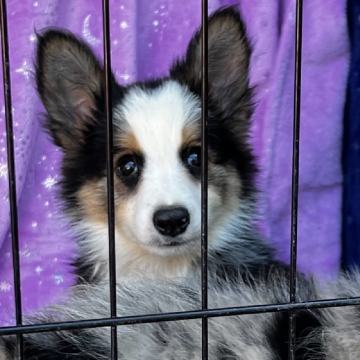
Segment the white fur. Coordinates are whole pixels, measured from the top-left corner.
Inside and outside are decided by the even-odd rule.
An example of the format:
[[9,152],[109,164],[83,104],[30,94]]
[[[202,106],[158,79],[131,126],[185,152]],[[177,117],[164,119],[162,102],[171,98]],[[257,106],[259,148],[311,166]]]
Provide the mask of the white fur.
[[[153,254],[142,250],[138,245],[126,239],[117,230],[115,234],[116,250],[116,256],[117,278],[120,280],[126,278],[141,278],[145,276],[150,279],[178,278],[186,276],[192,263],[192,257],[187,254],[174,256],[166,256]],[[84,220],[76,224],[76,232],[86,235],[79,244],[82,253],[86,254],[88,261],[95,265],[93,271],[93,276],[97,275],[104,279],[108,277],[108,272],[109,244],[107,227],[102,224]]]
[[190,223],[185,233],[180,236],[184,243],[189,242],[190,247],[194,246],[200,234],[200,184],[195,182],[181,162],[179,154],[182,143],[182,133],[184,128],[198,120],[200,112],[200,104],[187,90],[175,82],[169,81],[161,87],[151,91],[145,91],[137,87],[131,90],[120,107],[115,113],[120,112],[122,119],[126,121],[139,144],[145,160],[142,177],[135,196],[130,196],[124,209],[123,235],[145,246],[150,252],[161,255],[178,253],[180,248],[160,248],[166,239],[158,233],[153,224],[153,215],[158,208],[169,206],[183,206],[190,212]]

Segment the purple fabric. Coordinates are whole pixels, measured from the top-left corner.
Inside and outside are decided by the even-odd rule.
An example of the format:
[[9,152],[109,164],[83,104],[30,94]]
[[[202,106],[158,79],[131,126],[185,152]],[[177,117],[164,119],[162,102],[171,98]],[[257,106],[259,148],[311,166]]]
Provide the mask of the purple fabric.
[[[101,0],[62,1],[58,0],[14,0],[8,3],[11,67],[16,153],[17,187],[18,193],[21,273],[24,311],[28,312],[56,300],[74,281],[69,264],[77,250],[56,205],[56,183],[59,178],[59,162],[61,155],[41,129],[40,123],[42,110],[34,90],[32,62],[35,40],[34,29],[39,30],[47,26],[61,26],[74,31],[88,41],[100,56],[102,51]],[[349,54],[345,12],[345,0],[328,0],[326,7],[322,0],[305,1],[304,16],[304,46],[301,139],[299,237],[298,263],[301,269],[325,276],[336,273],[339,264],[341,188],[340,145],[342,130],[342,115]],[[254,133],[253,140],[261,169],[259,181],[263,189],[262,203],[263,231],[277,248],[279,258],[287,261],[289,252],[292,128],[293,104],[294,0],[246,0],[238,1],[210,0],[210,12],[223,5],[240,3],[254,48],[251,72],[251,82],[256,88],[256,110],[254,116]],[[121,84],[165,74],[174,57],[182,54],[190,37],[200,20],[200,0],[155,0],[112,0],[111,4],[112,60],[116,76]],[[14,319],[13,290],[7,183],[4,109],[2,105],[0,118],[0,324],[12,324]]]

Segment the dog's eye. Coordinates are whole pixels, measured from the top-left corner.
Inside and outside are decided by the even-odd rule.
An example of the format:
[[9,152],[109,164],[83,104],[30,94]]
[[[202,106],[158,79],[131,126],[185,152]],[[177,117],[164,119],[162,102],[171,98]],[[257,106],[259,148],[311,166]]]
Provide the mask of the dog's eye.
[[201,159],[200,148],[192,148],[194,149],[190,149],[186,159],[187,165],[191,167],[200,167],[201,165]]
[[197,172],[200,170],[201,164],[201,148],[199,147],[190,147],[183,152],[182,156],[184,164],[188,167],[191,172]]
[[130,185],[134,185],[137,181],[139,177],[140,173],[140,167],[141,163],[139,158],[135,155],[131,155],[129,154],[121,157],[118,161],[116,169],[116,175],[120,177],[126,184]]

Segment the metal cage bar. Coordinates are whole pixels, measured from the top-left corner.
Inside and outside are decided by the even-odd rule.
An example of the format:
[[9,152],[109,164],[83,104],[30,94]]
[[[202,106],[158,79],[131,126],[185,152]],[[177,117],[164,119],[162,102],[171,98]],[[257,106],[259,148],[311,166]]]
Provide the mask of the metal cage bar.
[[[107,201],[108,223],[109,251],[109,276],[110,298],[110,312],[111,318],[116,318],[117,314],[116,283],[116,257],[115,234],[115,217],[114,194],[113,160],[113,134],[112,111],[111,84],[112,80],[111,65],[110,38],[110,23],[109,0],[103,0],[102,3],[103,27],[103,41],[104,63],[105,97],[106,134],[107,141],[106,150],[107,176]],[[117,328],[115,325],[111,327],[111,360],[117,360],[118,356],[117,345]]]
[[[207,141],[208,121],[208,0],[202,0],[202,10],[201,51],[201,93],[202,103],[201,126],[201,212],[201,290],[202,310],[206,310],[208,307],[208,145]],[[207,317],[203,317],[202,322],[202,360],[208,360],[208,321]]]
[[[22,324],[22,312],[21,289],[20,266],[19,247],[18,221],[16,187],[16,172],[15,165],[14,142],[12,111],[11,86],[8,36],[7,13],[6,0],[1,0],[0,4],[1,30],[2,63],[3,77],[3,84],[6,128],[7,150],[8,182],[9,182],[9,197],[11,221],[12,255],[14,279],[15,312],[16,322],[18,326]],[[23,337],[20,332],[17,336],[17,343],[19,358],[23,360]]]
[[237,307],[218,308],[212,309],[165,313],[128,316],[113,318],[92,319],[75,321],[28,325],[6,327],[0,328],[0,336],[6,335],[38,333],[40,332],[59,331],[115,326],[120,326],[138,324],[157,323],[155,322],[186,320],[198,319],[206,317],[209,318],[233,316],[262,314],[266,313],[285,312],[301,310],[319,309],[335,307],[352,306],[356,306],[360,305],[360,296],[353,298],[347,298],[323,300],[293,303],[293,304],[288,303],[256,305]]
[[[295,36],[295,43],[294,96],[293,140],[292,159],[292,182],[291,205],[291,235],[290,258],[290,279],[289,283],[290,303],[292,304],[296,303],[297,250],[298,220],[298,206],[299,184],[299,172],[300,128],[301,104],[301,80],[302,44],[302,28],[303,6],[303,0],[296,0],[296,13]],[[289,341],[288,354],[289,360],[295,360],[296,342],[296,320],[294,311],[289,311]]]

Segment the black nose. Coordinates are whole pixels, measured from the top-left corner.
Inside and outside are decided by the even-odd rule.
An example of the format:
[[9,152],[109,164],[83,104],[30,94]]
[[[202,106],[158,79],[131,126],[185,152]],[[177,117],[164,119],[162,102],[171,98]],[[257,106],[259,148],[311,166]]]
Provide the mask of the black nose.
[[157,230],[163,235],[174,237],[184,232],[185,232],[190,220],[190,215],[186,208],[180,207],[168,207],[166,208],[162,208],[158,210],[154,213],[153,220],[154,225]]

